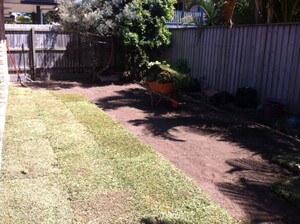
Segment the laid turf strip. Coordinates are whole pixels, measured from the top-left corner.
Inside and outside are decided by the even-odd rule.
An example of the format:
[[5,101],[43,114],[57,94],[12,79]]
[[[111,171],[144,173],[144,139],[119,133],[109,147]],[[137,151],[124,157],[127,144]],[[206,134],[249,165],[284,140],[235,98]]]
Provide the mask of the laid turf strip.
[[60,95],[45,91],[34,91],[27,88],[10,88],[4,144],[3,159],[0,183],[0,223],[236,223],[231,217],[218,206],[211,202],[197,186],[167,161],[112,119],[104,112],[78,95]]

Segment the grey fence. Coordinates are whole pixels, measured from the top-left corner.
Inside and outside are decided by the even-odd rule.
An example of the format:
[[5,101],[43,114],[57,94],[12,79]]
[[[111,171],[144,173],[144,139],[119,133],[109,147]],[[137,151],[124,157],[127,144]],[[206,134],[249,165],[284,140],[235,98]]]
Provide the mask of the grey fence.
[[45,25],[14,25],[6,24],[6,34],[8,46],[13,59],[9,59],[9,70],[11,73],[15,73],[15,69],[13,64],[13,60],[21,73],[29,73],[34,76],[38,77],[59,75],[60,76],[65,76],[69,74],[83,74],[81,75],[91,74],[91,70],[95,64],[100,67],[105,65],[107,63],[109,51],[105,45],[100,45],[95,48],[87,41],[79,35],[70,34],[65,32],[60,32],[57,26]]
[[281,100],[289,110],[295,113],[300,113],[300,24],[284,24],[280,25],[265,25],[239,26],[231,28],[219,27],[200,29],[176,29],[172,30],[173,34],[172,46],[164,53],[162,58],[174,61],[181,58],[186,58],[192,70],[192,76],[200,80],[204,75],[206,78],[205,84],[208,88],[235,93],[238,87],[251,87],[257,90],[259,100],[261,101],[266,97],[272,97]]

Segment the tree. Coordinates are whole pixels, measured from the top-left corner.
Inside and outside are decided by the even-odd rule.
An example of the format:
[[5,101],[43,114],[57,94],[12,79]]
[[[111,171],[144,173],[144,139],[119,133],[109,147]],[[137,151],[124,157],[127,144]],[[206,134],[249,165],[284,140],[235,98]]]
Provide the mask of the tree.
[[[165,1],[167,0],[140,0],[138,1],[132,1],[131,3],[127,4],[123,11],[125,15],[118,28],[118,32],[117,35],[119,40],[122,40],[122,43],[125,47],[125,56],[129,61],[130,69],[135,73],[139,73],[140,68],[144,68],[148,61],[154,59],[154,55],[162,48],[170,43],[171,32],[169,30],[166,25],[166,21],[173,17],[173,10],[174,0]],[[134,15],[127,15],[125,14],[130,12],[134,12]]]
[[[93,58],[91,62],[93,69],[93,79],[100,76],[103,72],[109,68],[112,58],[114,50],[114,37],[116,34],[117,15],[114,15],[113,8],[113,4],[121,4],[121,2],[111,1],[96,1],[60,0],[59,8],[59,12],[60,22],[66,31],[75,33],[80,35],[89,40],[91,44],[93,44],[91,53]],[[111,50],[109,59],[107,65],[105,66],[97,73],[96,69],[98,62],[96,59],[94,50],[95,50],[98,43],[109,45]]]
[[284,23],[293,22],[299,22],[300,20],[300,0],[255,0],[255,13],[256,23],[266,22],[269,23],[273,23],[273,22],[277,23],[286,22]]
[[236,24],[252,24],[256,23],[254,14],[255,8],[254,2],[251,0],[237,0],[237,2],[236,6],[234,10],[233,19],[233,23]]
[[300,0],[269,0],[270,10],[272,10],[272,15],[274,15],[274,18],[275,22],[283,22],[287,23],[292,22],[300,22]]
[[46,24],[59,23],[60,21],[60,19],[58,11],[51,11],[47,12],[44,16],[43,21],[44,19],[44,24]]
[[171,34],[166,25],[166,21],[172,18],[173,14],[173,8],[174,0],[113,0],[109,1],[101,0],[91,0],[80,3],[77,1],[61,0],[60,9],[60,14],[61,22],[65,29],[70,31],[74,31],[88,37],[90,37],[96,41],[111,45],[111,50],[117,43],[120,47],[117,49],[123,49],[123,55],[127,66],[134,75],[140,74],[148,62],[156,52],[164,46],[170,43],[170,38]]
[[244,24],[263,23],[300,22],[300,0],[184,0],[186,6],[190,9],[193,5],[197,4],[204,8],[208,15],[208,24],[213,25],[227,24],[231,24],[231,21],[236,24]]

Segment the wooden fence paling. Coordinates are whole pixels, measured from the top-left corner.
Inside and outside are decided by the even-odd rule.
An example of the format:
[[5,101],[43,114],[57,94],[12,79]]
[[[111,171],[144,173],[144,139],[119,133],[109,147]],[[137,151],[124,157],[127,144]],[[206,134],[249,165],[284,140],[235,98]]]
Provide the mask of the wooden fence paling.
[[[21,72],[24,72],[24,58],[21,53],[25,53],[25,65],[27,72],[31,71],[32,78],[36,78],[33,76],[49,73],[56,73],[63,77],[63,73],[82,74],[82,76],[86,76],[86,72],[91,73],[93,57],[90,51],[94,50],[89,44],[89,43],[78,35],[71,34],[55,30],[55,26],[45,25],[18,25],[6,24],[6,33],[7,41],[18,67],[20,67]],[[97,46],[95,52],[98,54],[95,56],[100,58],[98,66],[100,67],[105,65],[106,54],[104,46]],[[12,74],[15,72],[12,64],[9,60],[9,70]],[[24,44],[24,51],[20,48]]]
[[236,26],[231,29],[224,27],[208,27],[204,29],[195,29],[191,28],[181,29],[172,29],[172,45],[163,55],[161,59],[167,59],[174,62],[178,59],[183,58],[187,59],[189,66],[192,70],[192,77],[200,80],[202,76],[207,76],[206,83],[207,87],[222,91],[227,91],[234,94],[241,87],[251,87],[257,89],[258,99],[261,103],[265,97],[273,97],[281,100],[289,111],[300,114],[300,24],[278,24],[276,25],[266,25]]
[[30,35],[28,39],[30,40],[30,45],[29,43],[30,49],[30,57],[31,59],[29,63],[30,63],[30,66],[32,74],[31,73],[32,77],[31,77],[34,81],[36,74],[36,52],[35,35],[35,31],[33,27],[30,32]]

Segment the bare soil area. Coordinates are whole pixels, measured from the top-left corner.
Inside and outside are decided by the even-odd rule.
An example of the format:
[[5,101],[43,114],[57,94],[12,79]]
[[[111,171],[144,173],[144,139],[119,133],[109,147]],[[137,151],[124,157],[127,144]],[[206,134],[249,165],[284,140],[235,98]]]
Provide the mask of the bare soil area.
[[170,161],[179,169],[196,182],[200,188],[204,190],[210,198],[226,210],[237,219],[253,223],[298,223],[300,219],[299,210],[284,199],[275,194],[271,188],[272,184],[280,179],[287,178],[291,175],[288,171],[272,162],[273,155],[292,153],[300,150],[300,142],[296,139],[276,132],[269,128],[241,118],[235,113],[215,111],[204,105],[188,101],[179,109],[174,109],[165,101],[156,106],[151,106],[150,96],[146,94],[146,90],[137,84],[117,84],[103,85],[85,84],[74,82],[49,82],[29,84],[31,88],[52,90],[62,93],[77,93],[82,95],[105,111],[127,129]]

